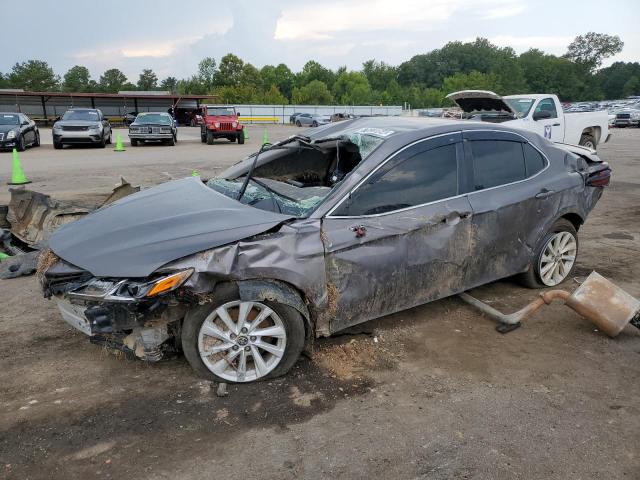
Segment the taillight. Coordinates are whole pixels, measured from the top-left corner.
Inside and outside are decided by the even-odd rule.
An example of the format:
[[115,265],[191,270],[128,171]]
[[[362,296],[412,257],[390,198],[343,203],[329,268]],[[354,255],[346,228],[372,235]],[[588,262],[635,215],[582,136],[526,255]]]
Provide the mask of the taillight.
[[590,174],[589,175],[586,180],[586,185],[594,187],[601,187],[608,186],[610,183],[611,173],[611,169],[607,168]]

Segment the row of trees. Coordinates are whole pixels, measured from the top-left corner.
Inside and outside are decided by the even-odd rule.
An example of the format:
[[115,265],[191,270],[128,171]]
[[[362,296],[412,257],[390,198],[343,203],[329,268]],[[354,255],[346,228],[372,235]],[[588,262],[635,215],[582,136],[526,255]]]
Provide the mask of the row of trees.
[[300,72],[293,72],[286,64],[266,65],[260,69],[230,53],[221,58],[219,63],[210,56],[202,60],[195,75],[181,80],[171,76],[160,81],[152,69],[143,70],[135,84],[131,83],[123,72],[115,68],[106,70],[97,81],[91,78],[89,70],[83,66],[74,66],[60,78],[46,62],[34,60],[16,64],[8,74],[0,76],[0,88],[14,87],[32,91],[115,92],[122,90],[166,90],[182,94],[216,95],[222,103],[307,104],[409,104],[414,107],[444,106],[446,93],[464,89],[487,89],[502,94],[530,92],[556,92],[565,101],[611,99],[640,94],[640,63],[617,62],[606,68],[600,69],[603,60],[621,51],[623,44],[619,37],[593,33],[576,37],[562,57],[547,54],[537,49],[531,49],[519,55],[510,47],[499,47],[482,38],[467,43],[451,42],[439,49],[415,56],[396,67],[373,59],[365,62],[360,71],[349,71],[345,66],[333,71],[313,60],[306,63]]

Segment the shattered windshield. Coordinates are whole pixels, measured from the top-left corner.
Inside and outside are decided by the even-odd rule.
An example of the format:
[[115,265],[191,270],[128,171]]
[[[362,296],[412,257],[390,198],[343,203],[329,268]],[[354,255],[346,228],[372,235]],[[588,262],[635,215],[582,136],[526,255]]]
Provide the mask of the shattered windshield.
[[523,118],[527,116],[534,102],[534,99],[528,98],[513,98],[509,99],[504,97],[504,101],[513,109],[516,114],[517,118]]
[[[350,173],[395,131],[387,129],[352,126],[348,128],[322,132],[313,139],[305,136],[294,136],[270,147],[261,153],[260,160],[250,175],[246,190],[240,199],[241,203],[265,210],[294,216],[298,218],[306,218],[320,205],[333,189],[343,181]],[[237,199],[256,155],[252,155],[235,166],[230,171],[208,181],[207,186],[230,198]]]
[[[257,178],[250,181],[240,203],[263,209],[301,218],[308,216],[330,192],[331,188],[322,186],[301,188],[296,186],[266,178]],[[207,186],[231,198],[237,198],[243,184],[245,176],[234,180],[215,178],[208,181]]]

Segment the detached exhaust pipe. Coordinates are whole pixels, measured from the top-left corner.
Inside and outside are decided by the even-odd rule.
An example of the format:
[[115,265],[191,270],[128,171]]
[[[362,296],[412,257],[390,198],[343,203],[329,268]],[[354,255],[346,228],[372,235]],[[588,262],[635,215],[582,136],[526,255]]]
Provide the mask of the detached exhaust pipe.
[[459,294],[459,298],[478,309],[498,322],[497,330],[502,333],[507,333],[519,327],[522,321],[544,305],[549,305],[552,301],[559,299],[610,337],[616,337],[623,329],[629,323],[640,329],[640,301],[597,273],[593,271],[581,285],[572,293],[562,290],[553,290],[544,292],[535,300],[520,310],[511,314],[506,315],[466,293]]

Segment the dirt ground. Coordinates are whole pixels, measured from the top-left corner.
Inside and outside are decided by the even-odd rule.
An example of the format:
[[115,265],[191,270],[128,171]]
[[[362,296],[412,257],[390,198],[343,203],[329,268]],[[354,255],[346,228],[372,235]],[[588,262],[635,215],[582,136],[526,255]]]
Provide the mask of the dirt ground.
[[[182,356],[151,365],[109,355],[62,321],[53,303],[43,299],[33,277],[0,281],[0,478],[33,479],[141,478],[146,479],[287,478],[530,479],[640,479],[640,331],[628,326],[617,339],[609,339],[567,308],[555,304],[538,312],[521,328],[504,336],[497,333],[492,322],[453,297],[364,324],[361,333],[317,341],[312,358],[303,358],[285,378],[244,386],[228,386],[228,397],[217,397],[210,384],[197,379]],[[197,170],[208,176],[256,148],[263,128],[252,127],[250,144],[242,147],[235,144],[201,145],[197,139],[184,140],[194,132],[182,132],[178,147],[142,147],[122,153],[92,149],[55,150],[49,145],[23,153],[23,165],[35,188],[62,198],[86,199],[109,191],[122,175],[135,184],[146,186]],[[614,170],[613,182],[580,232],[581,249],[576,275],[562,286],[571,290],[594,268],[638,298],[640,294],[640,129],[615,130],[613,139],[599,150]],[[476,289],[473,294],[506,311],[516,310],[538,295],[507,280]],[[297,131],[287,127],[269,127],[272,141]],[[4,185],[10,156],[0,153],[0,179]],[[3,190],[0,203],[9,198]]]

